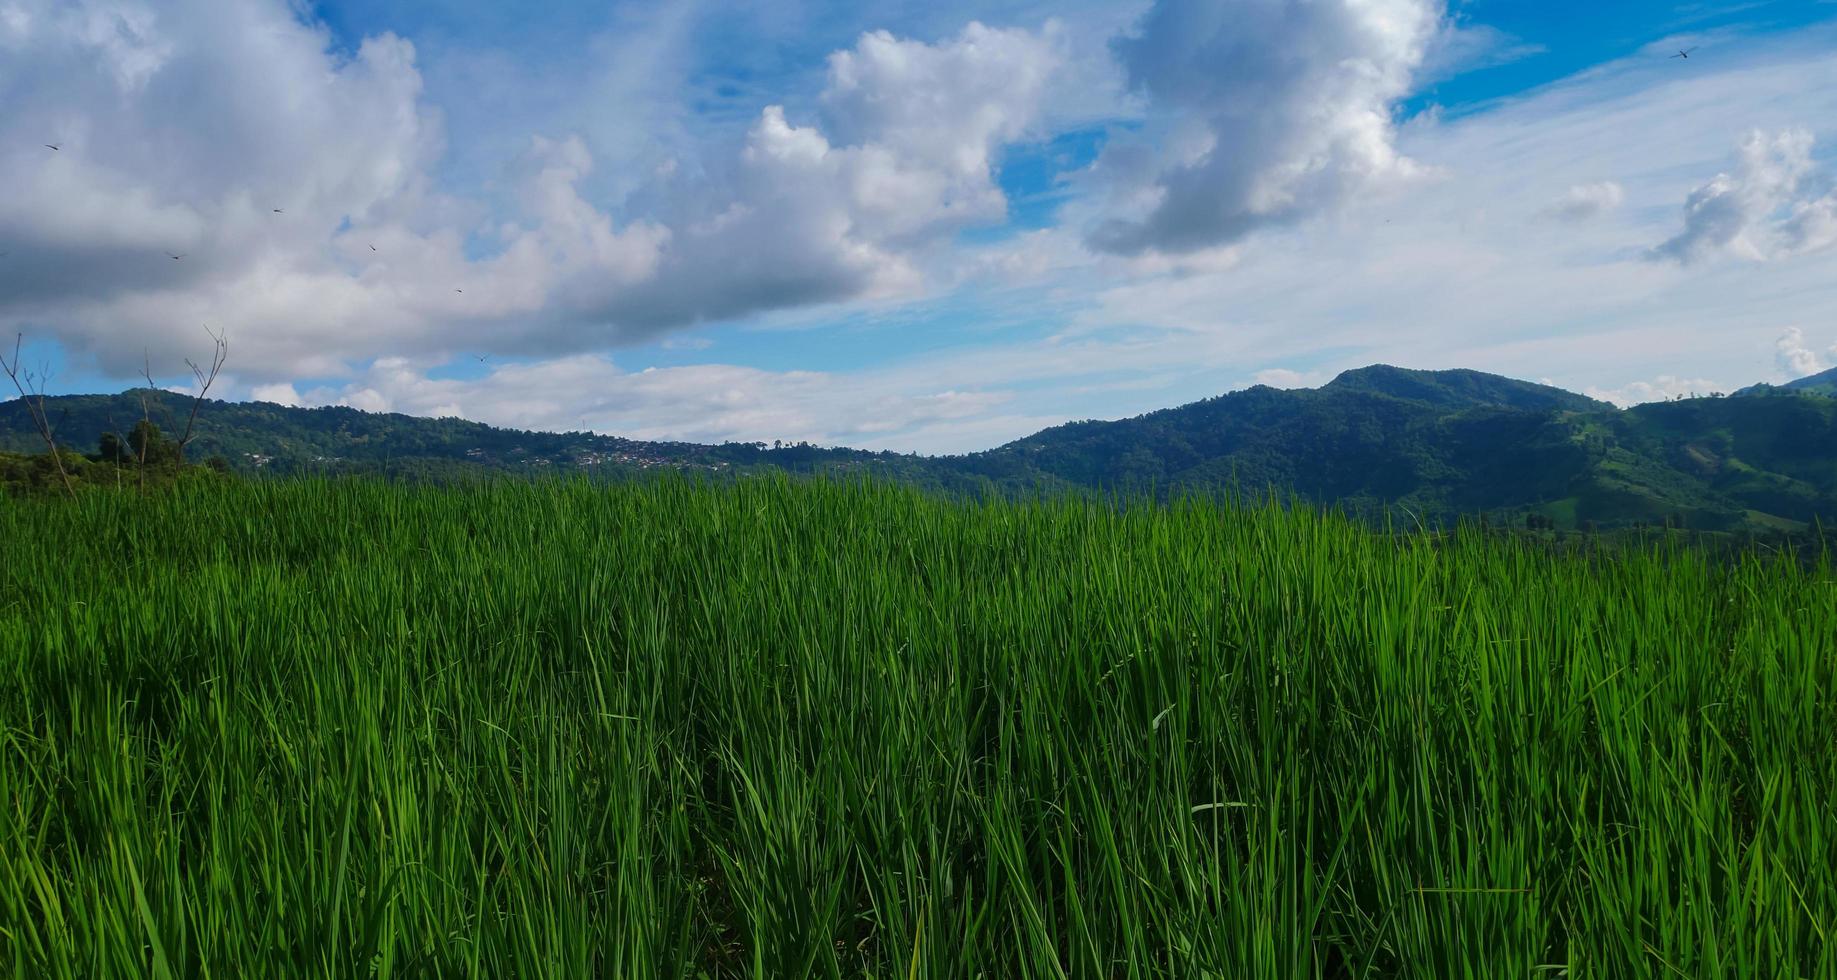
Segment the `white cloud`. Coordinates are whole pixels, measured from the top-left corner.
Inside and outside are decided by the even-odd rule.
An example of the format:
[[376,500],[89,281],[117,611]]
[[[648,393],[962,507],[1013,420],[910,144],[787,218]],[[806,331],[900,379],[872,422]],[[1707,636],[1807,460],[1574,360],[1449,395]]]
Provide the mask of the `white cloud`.
[[1782,252],[1790,255],[1820,250],[1837,243],[1837,188],[1819,197],[1797,201],[1791,205],[1791,212],[1779,228],[1779,246]]
[[1610,402],[1621,407],[1655,401],[1669,400],[1682,397],[1705,396],[1725,389],[1714,381],[1698,378],[1681,378],[1669,375],[1661,375],[1651,381],[1635,381],[1613,389],[1590,387],[1583,392],[1589,397]]
[[736,164],[720,174],[722,185],[681,187],[674,236],[657,277],[611,296],[594,312],[606,319],[650,328],[739,316],[751,312],[854,298],[910,294],[925,282],[920,259],[963,226],[1002,221],[1007,201],[994,180],[993,159],[998,147],[1021,136],[1036,119],[1047,79],[1058,59],[1050,33],[992,29],[973,22],[955,38],[931,46],[874,32],[830,59],[827,85],[820,97],[830,128],[794,122],[783,106],[767,106],[749,132]]
[[[1775,345],[1775,362],[1778,369],[1790,380],[1824,371],[1832,365],[1825,357],[1807,345],[1802,329],[1798,327],[1788,327],[1780,336]],[[1837,359],[1837,345],[1833,345],[1827,352],[1830,358]]]
[[1397,150],[1392,106],[1409,91],[1441,23],[1441,0],[1252,0],[1228,5],[1200,0],[1158,0],[1135,34],[1114,45],[1132,85],[1146,96],[1150,109],[1151,139],[1121,139],[1106,148],[1092,175],[1109,192],[1108,206],[1088,237],[1094,248],[1122,254],[1189,252],[1231,243],[1260,227],[1287,223],[1419,173],[1420,167]]
[[1554,201],[1541,212],[1545,217],[1571,222],[1584,221],[1620,207],[1624,200],[1624,189],[1617,183],[1610,180],[1592,183],[1575,185]]
[[263,385],[255,385],[250,391],[250,396],[253,401],[267,402],[290,407],[302,404],[302,397],[292,384],[283,382]]
[[[70,345],[101,353],[120,374],[130,373],[146,344],[158,360],[177,340],[193,341],[201,304],[170,318],[172,300],[264,286],[318,252],[342,220],[383,220],[394,205],[422,194],[416,178],[440,146],[438,116],[421,105],[412,45],[389,34],[367,40],[348,59],[330,56],[325,35],[295,20],[286,4],[181,0],[163,3],[15,0],[13,29],[0,34],[0,87],[31,97],[11,99],[0,121],[0,170],[0,235],[12,252],[0,269],[0,319],[11,325],[51,324]],[[245,331],[237,331],[250,355],[264,346]],[[130,316],[139,300],[152,300],[146,316]]]
[[1258,370],[1252,378],[1255,384],[1284,389],[1316,387],[1326,379],[1319,372],[1301,372],[1290,369],[1278,368]]
[[147,348],[161,371],[196,349],[195,323],[226,325],[235,339],[237,368],[256,380],[339,375],[376,356],[434,356],[466,349],[549,356],[603,348],[689,324],[799,306],[921,291],[932,255],[965,225],[1002,221],[1007,204],[992,171],[1000,145],[1029,133],[1060,55],[1057,30],[992,29],[975,23],[933,45],[873,32],[830,59],[819,120],[801,121],[776,104],[763,110],[739,147],[718,144],[696,168],[655,168],[619,211],[588,197],[594,158],[582,138],[530,136],[504,176],[510,192],[492,206],[437,194],[431,174],[441,151],[439,114],[425,104],[413,46],[391,35],[366,40],[350,59],[334,53],[326,32],[297,18],[288,0],[174,0],[170,3],[28,0],[0,38],[0,88],[43,94],[1,118],[0,232],[15,253],[0,269],[0,325],[47,331],[112,374],[130,374]]
[[556,431],[584,428],[640,439],[684,439],[702,442],[787,440],[872,448],[892,444],[938,450],[950,448],[939,433],[999,433],[1004,439],[1059,420],[1011,419],[994,414],[1012,395],[996,388],[944,387],[909,373],[840,375],[810,371],[766,371],[742,366],[714,364],[627,371],[603,355],[588,354],[497,367],[480,379],[430,379],[423,364],[400,358],[381,358],[348,384],[307,391],[295,401],[308,405],[343,405],[373,412],[391,411],[424,416],[453,415],[507,427]]
[[962,227],[1003,221],[1008,203],[995,181],[994,162],[999,148],[1030,133],[1061,55],[1059,29],[1050,22],[1041,32],[989,28],[973,21],[954,37],[931,45],[873,31],[829,58],[825,87],[817,98],[823,121],[802,124],[781,105],[767,106],[747,134],[737,159],[700,183],[688,178],[661,191],[673,236],[656,277],[608,296],[588,314],[638,331],[772,310],[853,299],[912,295],[926,284],[925,262]]
[[1652,255],[1688,264],[1724,251],[1756,261],[1818,250],[1837,241],[1837,189],[1818,194],[1814,188],[1831,182],[1817,171],[1812,158],[1813,134],[1805,129],[1789,129],[1770,136],[1756,129],[1738,147],[1736,166],[1694,189],[1686,199],[1684,229],[1652,250]]
[[[373,388],[364,387],[347,390],[334,401],[329,403],[357,409],[368,412],[379,413],[392,411],[392,402],[389,396]],[[414,415],[435,415],[431,405]]]

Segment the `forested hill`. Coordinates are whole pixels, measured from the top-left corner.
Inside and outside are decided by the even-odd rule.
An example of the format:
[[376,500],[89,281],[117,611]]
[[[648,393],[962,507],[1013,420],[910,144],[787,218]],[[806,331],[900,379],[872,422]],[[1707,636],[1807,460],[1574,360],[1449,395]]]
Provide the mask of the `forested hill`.
[[961,464],[1006,480],[1037,472],[1078,485],[1220,485],[1278,489],[1360,510],[1400,509],[1417,514],[1508,512],[1533,515],[1557,527],[1676,523],[1703,530],[1795,530],[1820,517],[1837,517],[1837,400],[1777,388],[1766,397],[1700,398],[1643,405],[1626,410],[1558,389],[1471,371],[1415,371],[1379,366],[1347,372],[1319,389],[1279,390],[1261,386],[1125,420],[1067,423],[963,460]]
[[[770,447],[762,443],[703,444],[633,440],[584,432],[538,432],[501,428],[455,418],[424,418],[394,413],[372,413],[346,407],[297,408],[262,402],[239,403],[207,400],[199,413],[196,435],[185,453],[191,461],[221,456],[234,471],[269,474],[367,472],[443,474],[484,469],[529,470],[689,468],[714,471],[765,465],[800,471],[824,466],[893,468],[917,457],[801,445]],[[140,389],[115,394],[47,397],[47,414],[63,447],[93,454],[104,432],[124,433],[143,417]],[[34,453],[44,448],[21,401],[0,402],[0,451]],[[151,391],[151,419],[172,437],[182,429],[192,401],[187,395]]]
[[1769,394],[1784,390],[1799,393],[1819,394],[1837,397],[1837,367],[1777,386],[1760,384],[1737,391],[1737,395]]
[[[1559,528],[1673,524],[1706,531],[1796,531],[1837,517],[1837,399],[1823,396],[1816,376],[1790,386],[1750,388],[1739,397],[1686,399],[1622,409],[1557,388],[1471,371],[1413,371],[1380,365],[1349,371],[1318,389],[1279,390],[1261,386],[1124,420],[1059,425],[989,451],[954,457],[925,457],[798,445],[657,443],[580,433],[528,433],[453,419],[426,419],[341,408],[301,409],[262,403],[206,403],[188,459],[220,455],[236,470],[267,473],[377,471],[432,474],[490,469],[623,471],[667,467],[729,473],[770,466],[802,472],[869,472],[938,487],[1181,489],[1221,487],[1288,492],[1362,512],[1404,512],[1422,517],[1483,513]],[[93,452],[102,431],[123,431],[141,416],[138,392],[119,395],[54,397],[46,402],[66,446]],[[31,452],[39,448],[19,401],[0,404],[0,450]],[[185,399],[159,392],[154,421],[183,420]]]

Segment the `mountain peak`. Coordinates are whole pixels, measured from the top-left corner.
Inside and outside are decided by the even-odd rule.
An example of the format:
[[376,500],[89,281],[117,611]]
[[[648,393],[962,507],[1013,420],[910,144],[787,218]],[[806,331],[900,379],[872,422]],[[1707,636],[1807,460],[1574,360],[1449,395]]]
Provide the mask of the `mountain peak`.
[[1537,411],[1615,411],[1613,405],[1558,388],[1468,369],[1430,370],[1408,369],[1385,364],[1376,364],[1342,372],[1320,390],[1375,393],[1450,409],[1489,407]]

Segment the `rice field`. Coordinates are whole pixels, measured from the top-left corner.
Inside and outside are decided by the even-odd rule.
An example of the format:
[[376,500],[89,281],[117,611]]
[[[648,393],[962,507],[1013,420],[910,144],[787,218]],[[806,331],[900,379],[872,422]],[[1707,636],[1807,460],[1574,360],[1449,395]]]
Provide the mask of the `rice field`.
[[890,978],[1837,977],[1837,589],[1828,557],[1809,565],[1753,555],[1732,562],[1658,544],[1576,556],[1507,536],[1391,537],[1313,509],[1207,502],[1117,506],[1092,499],[962,502],[883,484],[747,479],[721,487],[663,478],[619,487],[562,481],[419,487],[358,480],[198,484],[156,494],[88,492],[78,500],[0,500],[0,968],[17,977],[886,977]]

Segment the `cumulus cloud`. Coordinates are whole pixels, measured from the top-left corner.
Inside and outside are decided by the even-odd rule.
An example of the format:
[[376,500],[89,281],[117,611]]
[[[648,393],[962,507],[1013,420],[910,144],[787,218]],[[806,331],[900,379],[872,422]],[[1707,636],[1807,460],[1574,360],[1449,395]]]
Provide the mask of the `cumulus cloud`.
[[[7,148],[0,156],[0,172],[10,191],[0,201],[0,233],[15,246],[16,260],[0,271],[0,302],[8,311],[77,294],[91,299],[124,291],[212,281],[241,274],[274,252],[318,243],[345,216],[365,216],[401,192],[438,143],[438,119],[421,111],[412,45],[390,35],[369,39],[350,59],[329,59],[324,37],[293,20],[285,5],[250,3],[14,0],[9,30],[0,33],[0,83],[13,94],[0,124]],[[165,258],[167,252],[187,255],[179,265]]]
[[250,391],[251,400],[293,407],[302,405],[302,397],[291,383],[282,382],[255,386]]
[[1568,222],[1586,221],[1608,211],[1616,209],[1624,202],[1625,196],[1622,186],[1612,180],[1593,183],[1575,185],[1545,208],[1542,213],[1546,217]]
[[1837,344],[1831,347],[1824,355],[1807,345],[1802,329],[1798,327],[1790,327],[1783,332],[1776,343],[1775,362],[1779,370],[1793,379],[1821,372],[1830,367],[1830,362],[1826,360],[1826,355],[1837,360]]
[[1097,249],[1122,254],[1193,252],[1231,243],[1264,226],[1290,222],[1421,170],[1396,148],[1393,106],[1408,93],[1442,21],[1440,0],[1250,0],[1230,5],[1198,0],[1157,0],[1137,32],[1114,43],[1130,83],[1147,101],[1155,140],[1118,140],[1102,154],[1092,175],[1109,190],[1108,213],[1091,228],[1088,241]]
[[464,349],[556,356],[618,344],[687,324],[806,304],[908,293],[923,287],[928,254],[965,225],[1002,220],[1007,204],[993,176],[999,146],[1029,132],[1060,54],[1057,28],[1029,31],[972,25],[933,45],[873,32],[833,57],[811,120],[776,104],[762,110],[740,145],[710,145],[698,166],[657,171],[625,202],[594,201],[588,190],[595,160],[578,137],[532,135],[505,171],[506,199],[488,204],[443,194],[432,174],[443,151],[439,113],[425,104],[413,45],[391,35],[369,38],[347,57],[288,0],[12,0],[0,32],[0,91],[31,91],[0,116],[0,234],[13,253],[0,268],[0,325],[44,329],[112,374],[131,374],[145,348],[172,367],[197,344],[197,322],[227,327],[235,338],[238,368],[254,381],[341,374],[377,356],[436,356]]
[[691,183],[675,189],[678,223],[657,276],[634,288],[609,295],[594,313],[641,329],[728,318],[751,312],[865,296],[898,295],[920,287],[925,252],[965,226],[1003,220],[1007,199],[995,182],[994,157],[1001,145],[1021,137],[1036,120],[1045,86],[1058,58],[1052,27],[1040,33],[970,24],[957,36],[934,45],[899,39],[882,31],[864,35],[853,49],[832,55],[820,102],[826,123],[795,121],[782,105],[767,106],[749,132],[735,165],[719,173],[719,186]]
[[1837,190],[1832,190],[1830,178],[1816,169],[1812,154],[1814,138],[1807,129],[1790,129],[1771,135],[1758,131],[1751,132],[1738,147],[1734,169],[1720,173],[1688,194],[1684,208],[1684,229],[1652,250],[1651,257],[1688,264],[1724,252],[1755,260],[1765,260],[1817,250],[1837,242]]
[[1715,382],[1705,379],[1661,375],[1650,381],[1634,381],[1618,388],[1608,389],[1593,387],[1587,388],[1584,393],[1589,397],[1609,402],[1621,407],[1655,401],[1668,400],[1681,397],[1705,396],[1724,389]]
[[[172,301],[264,286],[317,260],[340,223],[391,220],[393,210],[424,195],[420,176],[440,145],[439,115],[422,107],[413,45],[392,35],[369,38],[349,57],[333,57],[324,34],[296,20],[285,3],[176,0],[155,4],[123,0],[13,0],[0,41],[0,89],[12,93],[0,118],[0,234],[11,254],[0,267],[0,320],[10,326],[48,324],[70,345],[102,354],[120,374],[139,361],[143,344],[159,355],[181,339],[194,341],[200,319],[218,322],[212,305]],[[261,340],[238,330],[239,357],[262,350]]]

